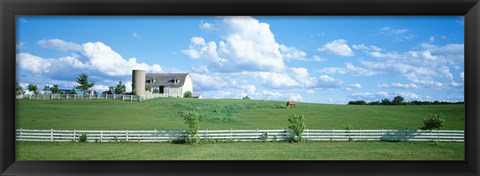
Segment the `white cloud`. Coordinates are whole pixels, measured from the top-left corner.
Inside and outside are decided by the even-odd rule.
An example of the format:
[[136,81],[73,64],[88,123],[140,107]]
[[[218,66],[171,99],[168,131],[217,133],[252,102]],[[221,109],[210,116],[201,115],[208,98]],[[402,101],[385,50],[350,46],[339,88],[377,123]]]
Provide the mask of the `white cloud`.
[[352,88],[356,88],[357,89],[362,88],[361,84],[357,83],[353,84],[350,84],[349,87]]
[[320,56],[314,55],[312,59],[310,60],[312,61],[319,62],[323,62],[327,61],[327,59],[319,57]]
[[327,75],[320,75],[317,83],[317,87],[322,88],[338,88],[343,86],[343,81],[339,80],[336,79]]
[[51,39],[47,40],[41,40],[37,42],[38,45],[44,48],[51,48],[56,49],[62,51],[80,51],[84,48],[80,45],[75,43],[69,42],[59,39]]
[[453,76],[450,72],[449,68],[445,66],[441,66],[441,67],[437,69],[439,73],[445,77],[449,78],[451,81],[453,78]]
[[108,46],[100,42],[93,43],[89,42],[82,45],[84,49],[83,50],[82,54],[88,57],[90,66],[99,71],[107,75],[112,76],[125,76],[130,75],[133,69],[141,69],[145,70],[149,72],[161,72],[161,67],[157,63],[151,66],[145,63],[137,63],[136,58],[131,58],[126,61],[123,57]]
[[140,37],[141,37],[139,33],[135,32],[133,32],[132,35],[132,37],[136,39],[140,39]]
[[292,46],[288,47],[284,45],[280,45],[280,48],[279,48],[284,58],[287,59],[305,60],[307,55],[304,51],[298,50],[297,48],[293,47]]
[[410,30],[405,28],[403,29],[386,26],[379,29],[377,31],[378,34],[386,36],[390,36],[394,38],[394,41],[399,41],[410,40],[416,37],[415,35],[410,32]]
[[354,56],[354,52],[353,51],[348,45],[346,40],[342,39],[338,39],[330,42],[326,44],[320,48],[316,49],[319,51],[329,52],[330,53],[341,56]]
[[16,56],[16,62],[20,67],[22,69],[29,71],[33,73],[45,73],[50,71],[53,61],[51,60],[44,59],[40,57],[32,55],[28,53],[18,53]]
[[211,30],[214,26],[212,24],[208,23],[202,23],[200,26],[201,29],[207,30]]
[[[267,23],[263,23],[251,17],[237,17],[223,17],[217,27],[222,28],[220,38],[223,40],[218,42],[219,46],[218,48],[215,42],[211,42],[205,43],[203,38],[199,37],[192,38],[192,42],[189,50],[181,51],[192,58],[203,58],[210,62],[209,69],[222,72],[232,72],[240,70],[263,71],[282,71],[285,67],[282,54],[280,50],[280,45],[276,42],[273,34],[270,29],[270,27]],[[303,53],[299,52],[290,52],[286,54],[290,57],[295,57]]]
[[374,93],[368,92],[354,93],[350,95],[350,99],[357,100],[376,101],[380,101],[383,99],[387,99],[391,100],[396,96],[401,96],[407,101],[411,101],[415,100],[424,101],[430,100],[430,98],[432,97],[419,95],[411,92],[391,92],[379,91],[381,92],[376,92]]
[[268,86],[275,88],[290,88],[300,86],[300,84],[289,76],[284,74],[272,72],[257,72],[253,75],[258,79],[259,79]]
[[404,84],[400,83],[396,82],[398,83],[382,84],[377,86],[380,88],[395,88],[412,89],[416,89],[421,88],[418,85],[411,83]]
[[461,71],[460,76],[463,82],[464,80],[464,72],[462,72]]
[[378,72],[367,69],[359,67],[354,66],[352,63],[345,63],[346,67],[327,67],[320,70],[320,72],[323,72],[329,74],[348,74],[346,73],[352,74],[358,76],[370,76],[378,74],[376,73]]

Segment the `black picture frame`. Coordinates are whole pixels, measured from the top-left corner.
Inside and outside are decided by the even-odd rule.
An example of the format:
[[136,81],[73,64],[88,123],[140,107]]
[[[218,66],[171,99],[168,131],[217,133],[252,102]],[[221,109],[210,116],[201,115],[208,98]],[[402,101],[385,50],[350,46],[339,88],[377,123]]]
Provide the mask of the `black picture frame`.
[[[449,175],[478,176],[480,167],[479,158],[479,114],[480,110],[479,106],[480,30],[480,5],[478,0],[106,0],[102,1],[90,0],[0,0],[0,36],[1,42],[0,77],[0,171],[1,175],[337,175]],[[15,97],[14,93],[15,77],[15,55],[16,50],[15,33],[15,15],[464,15],[465,21],[465,161],[459,161],[15,161]]]

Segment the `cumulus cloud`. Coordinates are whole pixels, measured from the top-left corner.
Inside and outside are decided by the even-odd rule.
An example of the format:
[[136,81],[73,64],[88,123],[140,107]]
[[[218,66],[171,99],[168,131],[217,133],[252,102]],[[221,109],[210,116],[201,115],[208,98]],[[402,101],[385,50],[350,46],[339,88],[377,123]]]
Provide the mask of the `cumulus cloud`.
[[42,47],[45,48],[51,48],[56,49],[62,51],[80,51],[84,48],[80,45],[75,43],[69,42],[59,39],[49,39],[47,40],[41,40],[37,41],[37,44]]
[[398,83],[394,83],[386,84],[386,83],[378,85],[379,88],[394,88],[411,89],[416,89],[421,88],[418,85],[411,83],[404,84],[400,83],[396,82]]
[[83,44],[78,44],[57,39],[42,40],[36,43],[43,47],[48,48],[53,48],[65,51],[74,51],[69,55],[56,58],[45,58],[27,53],[17,53],[16,58],[17,68],[26,76],[21,76],[20,81],[41,85],[46,84],[58,84],[64,88],[71,88],[76,85],[74,80],[77,75],[81,73],[87,73],[90,79],[95,82],[97,86],[92,89],[100,91],[105,90],[105,86],[117,84],[116,83],[107,81],[110,79],[119,80],[126,82],[132,78],[127,77],[131,75],[132,69],[143,69],[153,73],[163,72],[161,66],[157,64],[149,65],[145,63],[139,63],[136,58],[125,59],[111,48],[100,42],[91,42]]
[[353,51],[348,45],[346,40],[342,39],[338,39],[325,44],[325,45],[320,48],[316,49],[319,51],[329,52],[330,53],[341,56],[354,56],[354,52]]
[[[217,42],[213,41],[206,43],[202,37],[193,37],[189,49],[181,52],[194,59],[202,58],[210,63],[209,69],[221,72],[233,72],[242,70],[261,71],[274,71],[278,72],[284,70],[285,66],[283,62],[284,57],[280,49],[280,45],[275,41],[274,34],[271,32],[269,24],[260,22],[252,17],[235,17],[222,17],[220,24],[213,24],[222,29],[220,35],[221,41]],[[288,51],[284,54],[288,57],[299,57],[303,53],[297,49],[284,46],[283,49]],[[205,23],[200,26],[205,27]]]
[[384,36],[388,36],[393,37],[394,41],[399,41],[410,40],[416,37],[416,35],[412,34],[409,29],[403,28],[404,29],[391,27],[389,26],[385,26],[387,27],[383,27],[377,30],[377,33]]
[[345,67],[327,67],[320,70],[320,72],[326,73],[329,74],[350,74],[358,76],[369,76],[376,75],[377,73],[377,72],[372,70],[359,67],[355,66],[351,63],[345,63]]
[[412,92],[389,92],[381,91],[379,92],[370,92],[352,93],[349,97],[349,99],[356,100],[376,101],[379,101],[383,99],[387,99],[391,100],[396,96],[401,96],[407,101],[414,101],[412,100],[425,101],[430,100],[431,96],[424,96],[416,94]]
[[133,32],[132,35],[132,37],[136,39],[140,39],[140,37],[141,37],[139,33],[135,32]]

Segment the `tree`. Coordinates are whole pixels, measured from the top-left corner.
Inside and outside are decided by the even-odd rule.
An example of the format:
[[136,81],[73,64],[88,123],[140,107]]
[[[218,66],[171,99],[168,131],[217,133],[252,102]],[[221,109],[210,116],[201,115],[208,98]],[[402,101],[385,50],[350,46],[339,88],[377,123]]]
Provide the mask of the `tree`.
[[390,105],[391,104],[390,100],[389,100],[385,98],[386,99],[384,99],[381,101],[382,105]]
[[145,91],[146,91],[150,92],[152,89],[152,88],[150,85],[146,85],[145,87]]
[[185,142],[188,144],[193,144],[198,142],[199,140],[197,136],[197,135],[199,128],[199,114],[196,112],[195,112],[191,111],[193,112],[188,112],[184,117],[184,122],[188,127],[187,132],[186,130]]
[[404,98],[400,96],[396,96],[396,98],[395,96],[392,103],[395,105],[401,105],[403,103],[404,99]]
[[27,86],[29,91],[34,93],[36,95],[40,94],[39,93],[37,86],[38,85],[32,84],[30,84]]
[[126,90],[126,88],[125,84],[122,83],[122,81],[119,81],[119,82],[115,88],[114,91],[115,94],[125,94]]
[[53,85],[50,89],[51,93],[54,94],[59,94],[60,93],[60,89],[59,89],[58,85]]
[[[290,122],[290,126],[287,127],[291,129],[292,129],[294,133],[295,137],[294,135],[293,139],[298,142],[301,141],[302,141],[302,136],[303,132],[306,127],[305,123],[304,122],[304,118],[303,114],[295,115],[297,114],[290,114],[288,120]],[[295,138],[296,136],[296,140]]]
[[25,92],[21,86],[20,86],[18,82],[16,82],[16,95],[23,95]]
[[44,93],[51,92],[51,87],[49,85],[45,85],[43,89]]
[[84,73],[80,74],[77,78],[77,82],[79,85],[74,88],[76,88],[81,90],[86,94],[89,89],[94,86],[94,83],[93,82],[89,82],[88,79],[88,75]]
[[186,91],[184,94],[184,98],[192,98],[192,92],[190,91]]
[[423,122],[424,126],[422,127],[420,127],[420,129],[425,130],[430,130],[437,129],[437,130],[444,126],[445,119],[443,115],[444,114],[430,114],[429,116],[424,118]]
[[153,92],[151,93],[157,94],[161,93],[160,92],[158,88],[153,89]]
[[74,89],[73,87],[70,93],[71,94],[77,94],[75,87]]

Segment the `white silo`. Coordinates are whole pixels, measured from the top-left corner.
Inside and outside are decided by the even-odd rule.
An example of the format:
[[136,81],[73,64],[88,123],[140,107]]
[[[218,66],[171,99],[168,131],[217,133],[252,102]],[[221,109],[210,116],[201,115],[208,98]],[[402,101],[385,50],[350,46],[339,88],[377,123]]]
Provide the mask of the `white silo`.
[[135,90],[136,90],[137,95],[145,96],[145,87],[146,71],[144,70],[132,70],[132,91]]

